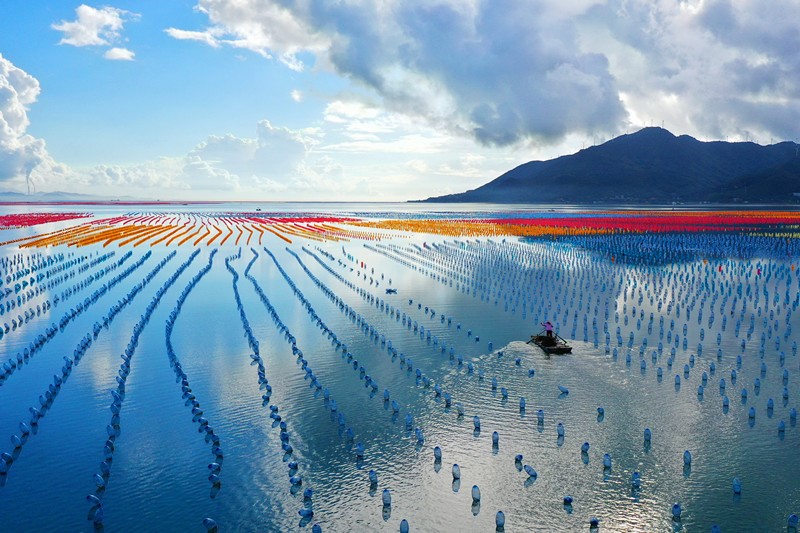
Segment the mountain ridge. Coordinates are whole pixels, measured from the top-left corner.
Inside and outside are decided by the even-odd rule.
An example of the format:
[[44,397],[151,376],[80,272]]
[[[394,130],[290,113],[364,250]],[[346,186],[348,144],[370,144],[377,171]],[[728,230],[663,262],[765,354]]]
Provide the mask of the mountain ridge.
[[421,202],[563,203],[612,203],[627,202],[650,203],[797,203],[800,199],[800,162],[800,146],[790,141],[764,146],[750,142],[700,141],[688,135],[676,136],[664,128],[648,127],[631,134],[621,135],[602,144],[583,149],[575,153],[544,161],[531,161],[518,166],[480,187],[460,193],[428,198]]

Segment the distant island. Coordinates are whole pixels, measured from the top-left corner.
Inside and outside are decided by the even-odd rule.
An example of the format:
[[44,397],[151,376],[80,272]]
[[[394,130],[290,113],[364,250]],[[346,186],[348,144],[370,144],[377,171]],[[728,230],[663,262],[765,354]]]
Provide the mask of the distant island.
[[481,187],[461,193],[428,198],[421,202],[453,202],[606,204],[739,203],[791,204],[800,202],[800,145],[791,141],[764,146],[750,142],[700,141],[688,135],[675,136],[664,128],[649,127],[632,134],[622,135],[600,145],[584,149],[574,154],[545,161],[532,161],[516,167]]

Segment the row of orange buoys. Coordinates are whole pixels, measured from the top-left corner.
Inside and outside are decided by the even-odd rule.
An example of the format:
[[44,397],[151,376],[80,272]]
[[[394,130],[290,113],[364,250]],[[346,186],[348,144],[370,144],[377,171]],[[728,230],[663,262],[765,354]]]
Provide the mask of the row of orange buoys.
[[276,218],[229,214],[213,215],[128,214],[84,223],[69,228],[1,242],[0,245],[17,244],[21,247],[42,247],[62,245],[71,246],[83,246],[99,244],[105,247],[112,245],[134,247],[145,244],[171,246],[210,246],[263,244],[264,235],[271,235],[291,244],[293,238],[302,238],[321,242],[327,240],[337,241],[352,238],[371,240],[381,239],[381,235],[364,232],[344,230],[332,224],[338,222],[350,222],[350,219],[331,217],[280,217]]
[[449,236],[517,236],[524,237],[592,235],[635,233],[756,231],[789,238],[796,236],[800,217],[800,213],[787,211],[642,211],[637,213],[608,211],[585,214],[555,213],[534,213],[523,216],[482,218],[420,218],[351,222],[357,226],[405,232],[428,233]]

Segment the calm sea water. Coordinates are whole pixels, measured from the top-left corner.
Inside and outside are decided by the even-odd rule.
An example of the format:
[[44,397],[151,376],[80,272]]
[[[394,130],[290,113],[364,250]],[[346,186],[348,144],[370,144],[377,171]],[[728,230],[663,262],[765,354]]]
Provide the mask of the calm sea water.
[[[91,531],[93,507],[85,496],[95,494],[110,423],[119,422],[102,503],[106,531],[204,531],[203,518],[213,518],[221,531],[309,531],[315,523],[325,531],[397,531],[405,518],[413,531],[494,531],[496,511],[504,511],[507,531],[587,531],[591,516],[600,519],[600,531],[707,531],[716,523],[725,531],[784,531],[788,515],[800,511],[800,438],[791,414],[800,392],[794,330],[800,328],[793,306],[799,281],[788,257],[711,258],[701,249],[680,263],[611,264],[603,254],[562,242],[443,238],[420,234],[380,242],[285,242],[270,237],[230,261],[243,310],[239,311],[226,258],[240,253],[230,242],[219,250],[175,317],[170,342],[224,455],[217,485],[209,481],[209,463],[219,462],[187,402],[167,353],[165,325],[183,290],[211,259],[206,246],[163,293],[139,333],[117,421],[110,410],[123,354],[148,305],[195,249],[183,246],[94,338],[95,324],[175,248],[98,246],[31,250],[3,247],[4,258],[65,254],[59,264],[85,256],[85,263],[113,251],[114,255],[72,276],[0,316],[0,325],[49,300],[52,305],[0,339],[0,364],[14,358],[81,302],[86,307],[0,382],[0,449],[15,457],[0,487],[2,531]],[[384,217],[458,211],[468,213],[475,206],[274,204],[262,209],[278,212],[317,212]],[[19,422],[31,423],[31,413],[86,334],[93,341],[55,393],[47,411],[25,438]],[[575,347],[571,355],[549,357],[525,342],[548,318]],[[266,403],[241,316],[252,330],[272,393]],[[93,303],[85,298],[149,252],[153,255]],[[83,208],[99,217],[153,210],[150,206],[94,206]],[[255,287],[259,286],[303,354],[298,358]],[[185,212],[249,211],[252,205],[179,206]],[[277,406],[293,451],[287,455],[269,406]],[[63,223],[4,232],[5,239],[70,225]],[[289,462],[296,461],[303,485],[291,489]],[[112,273],[99,274],[129,251],[133,254]],[[482,213],[509,212],[508,206],[481,206]],[[683,519],[674,522],[670,509],[680,501]],[[303,358],[323,388],[318,391],[303,366]],[[392,507],[382,505],[382,490],[391,490]],[[521,466],[531,465],[539,475],[531,480]],[[641,473],[641,487],[631,486],[633,471]],[[480,504],[470,496],[473,485],[480,486]],[[454,462],[461,467],[460,483],[451,475]],[[708,375],[704,394],[697,395],[704,371]],[[741,496],[733,493],[733,478],[741,480]],[[603,454],[612,456],[612,468],[603,469]],[[434,462],[434,446],[442,448],[442,462]],[[370,486],[369,470],[377,472],[378,486]],[[12,434],[26,441],[15,452]],[[643,441],[645,427],[653,432],[649,446]],[[303,520],[298,512],[311,508],[314,516]],[[692,454],[691,468],[684,467],[685,450]],[[354,452],[359,442],[364,446],[363,460]],[[367,387],[366,374],[378,385]]]

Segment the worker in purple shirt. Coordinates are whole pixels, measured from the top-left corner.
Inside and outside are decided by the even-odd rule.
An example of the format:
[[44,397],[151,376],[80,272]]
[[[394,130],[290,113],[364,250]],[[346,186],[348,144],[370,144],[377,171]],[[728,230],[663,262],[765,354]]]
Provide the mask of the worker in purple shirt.
[[541,325],[544,326],[546,332],[546,336],[550,338],[554,337],[553,336],[553,326],[550,321],[547,321]]

